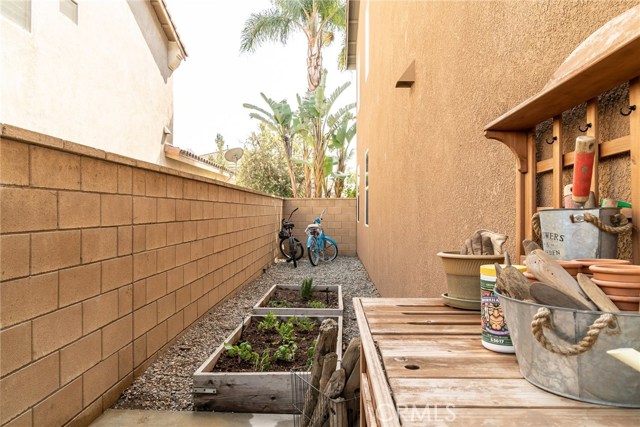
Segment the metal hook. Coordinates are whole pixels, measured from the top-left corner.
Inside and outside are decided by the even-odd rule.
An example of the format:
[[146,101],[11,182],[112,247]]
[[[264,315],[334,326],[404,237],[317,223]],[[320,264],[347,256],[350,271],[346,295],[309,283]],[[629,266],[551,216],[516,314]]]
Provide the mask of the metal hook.
[[579,126],[578,128],[581,132],[585,132],[592,127],[592,124],[591,123],[587,123],[585,127],[585,129],[583,129],[583,128]]
[[632,112],[636,110],[636,105],[631,105],[626,108],[629,110],[625,113],[624,111],[623,113],[623,109],[620,110],[620,114],[624,116],[629,116]]
[[545,140],[545,143],[551,145],[556,141],[557,141],[558,137],[556,136],[554,136],[550,139],[552,140]]

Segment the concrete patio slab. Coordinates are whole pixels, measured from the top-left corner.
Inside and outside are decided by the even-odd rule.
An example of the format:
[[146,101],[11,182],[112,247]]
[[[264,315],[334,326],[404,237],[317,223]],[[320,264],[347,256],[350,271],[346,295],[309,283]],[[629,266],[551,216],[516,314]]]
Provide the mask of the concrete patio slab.
[[294,427],[293,416],[289,414],[256,414],[234,413],[224,413],[181,411],[123,410],[119,409],[108,409],[92,423],[90,427],[123,427],[134,426],[157,427]]

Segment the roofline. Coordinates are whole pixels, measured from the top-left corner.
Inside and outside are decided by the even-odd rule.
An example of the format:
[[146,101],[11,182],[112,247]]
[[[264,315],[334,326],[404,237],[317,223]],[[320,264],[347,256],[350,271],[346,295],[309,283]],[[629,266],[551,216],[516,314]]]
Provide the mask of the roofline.
[[223,176],[232,177],[235,173],[229,169],[214,162],[202,156],[197,155],[192,152],[170,144],[164,144],[164,152],[167,157],[213,172]]
[[157,16],[163,30],[168,40],[172,42],[176,42],[184,59],[188,56],[186,49],[180,38],[179,34],[168,10],[164,0],[149,0]]
[[345,35],[346,39],[345,60],[346,68],[352,70],[356,68],[356,55],[357,45],[358,23],[360,0],[347,0],[346,5],[346,15]]

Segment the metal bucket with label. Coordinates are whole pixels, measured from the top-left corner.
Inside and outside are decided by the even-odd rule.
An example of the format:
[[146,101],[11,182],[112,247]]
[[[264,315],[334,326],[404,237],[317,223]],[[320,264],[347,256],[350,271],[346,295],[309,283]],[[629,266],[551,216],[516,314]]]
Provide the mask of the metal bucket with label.
[[572,216],[579,218],[587,212],[599,218],[602,223],[612,226],[611,217],[621,212],[619,208],[593,208],[591,209],[547,209],[539,211],[542,243],[544,251],[552,257],[561,260],[569,260],[585,258],[617,258],[617,250],[618,238],[617,234],[605,232],[589,222],[572,221]]

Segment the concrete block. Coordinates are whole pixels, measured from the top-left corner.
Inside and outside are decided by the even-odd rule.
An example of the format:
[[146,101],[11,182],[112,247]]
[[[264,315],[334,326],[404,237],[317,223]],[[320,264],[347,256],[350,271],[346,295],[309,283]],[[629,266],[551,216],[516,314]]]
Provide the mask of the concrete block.
[[117,290],[114,290],[83,302],[83,336],[99,328],[101,328],[118,318],[118,294]]
[[31,185],[37,187],[60,189],[69,189],[76,190],[80,189],[81,176],[80,169],[80,156],[46,148],[35,146],[30,146]]
[[155,223],[157,220],[157,208],[156,199],[147,197],[133,197],[133,224],[151,223]]
[[185,199],[192,200],[196,200],[197,198],[197,182],[192,180],[186,179],[182,182],[184,182],[183,191],[183,198]]
[[76,305],[61,309],[33,320],[32,324],[33,332],[32,355],[33,359],[37,359],[70,343],[78,339],[82,336],[82,308],[80,303]]
[[183,242],[183,222],[171,222],[167,224],[167,238],[166,245],[175,245]]
[[162,322],[152,329],[147,333],[147,355],[151,355],[155,353],[163,347],[167,342],[167,322]]
[[133,311],[142,307],[146,304],[146,278],[138,281],[133,284]]
[[185,221],[183,224],[183,241],[186,242],[196,240],[197,236],[197,225],[195,221]]
[[190,243],[187,242],[176,246],[176,265],[183,265],[187,263],[191,260],[190,249]]
[[167,322],[167,326],[168,340],[172,340],[174,338],[180,333],[181,333],[183,329],[183,311],[179,311],[172,316],[168,318]]
[[167,197],[172,198],[176,198],[181,199],[183,196],[183,178],[167,175]]
[[83,382],[84,386],[83,391],[83,405],[86,406],[94,400],[99,397],[118,381],[118,354],[114,354],[107,359],[101,362],[83,374]]
[[157,254],[157,271],[165,271],[170,269],[176,266],[176,250],[175,246],[169,246],[162,248],[158,249]]
[[144,196],[146,193],[146,171],[142,169],[136,168],[132,168],[132,195],[139,195]]
[[176,296],[176,311],[182,310],[184,308],[191,302],[191,295],[190,286],[186,285],[179,289],[175,292]]
[[102,160],[86,157],[82,157],[81,162],[82,173],[81,171],[82,190],[87,191],[92,191],[104,193],[117,193],[118,187],[118,170],[116,164]]
[[120,194],[132,194],[133,184],[132,176],[133,176],[132,168],[130,166],[122,165],[118,165],[117,167],[118,183],[117,187]]
[[118,361],[119,373],[118,378],[121,379],[128,375],[128,374],[132,373],[134,367],[133,364],[133,343],[130,343],[118,352]]
[[118,315],[121,317],[127,314],[132,312],[133,308],[133,284],[126,286],[124,286],[118,289],[118,297],[119,301],[118,310]]
[[146,195],[152,197],[166,197],[166,175],[159,173],[150,171],[146,171],[145,175],[146,189]]
[[158,312],[158,322],[162,322],[168,318],[175,313],[175,303],[176,297],[175,293],[171,293],[159,299],[157,304]]
[[186,221],[191,219],[191,202],[187,200],[183,200],[179,199],[180,200],[176,200],[176,221]]
[[43,272],[60,269],[80,264],[80,237],[81,233],[78,229],[71,231],[59,231],[39,233],[35,233],[31,235],[31,274],[37,274]]
[[62,270],[59,271],[59,306],[63,307],[90,298],[99,294],[101,290],[101,267],[100,263],[89,264]]
[[154,302],[134,311],[133,324],[134,338],[138,338],[144,334],[157,325],[157,305],[155,301]]
[[185,328],[192,324],[198,318],[197,313],[198,315],[197,306],[197,302],[193,302],[186,307],[184,309],[184,320]]
[[116,257],[118,252],[118,231],[117,227],[109,227],[107,228],[100,228],[86,229],[82,230],[82,263],[88,263]]
[[166,239],[167,235],[166,228],[166,224],[162,223],[163,224],[150,224],[145,226],[145,234],[146,250],[155,249],[161,247],[166,246]]
[[101,289],[103,293],[120,287],[132,283],[133,275],[133,257],[131,255],[123,257],[110,259],[102,262],[102,287]]
[[102,399],[98,399],[87,406],[75,417],[64,427],[85,427],[91,424],[95,419],[99,417],[103,410],[102,405]]
[[28,276],[30,268],[30,234],[15,234],[13,235],[4,235],[0,236],[0,280],[3,281],[19,277]]
[[180,266],[172,269],[167,272],[167,293],[170,293],[183,286],[184,283],[183,268],[184,267]]
[[59,385],[59,354],[56,352],[40,360],[35,362],[12,374],[0,380],[0,395],[2,395],[2,399],[0,399],[0,409],[3,419],[10,419],[20,414],[56,390]]
[[0,283],[0,316],[1,324],[3,328],[22,322],[55,310],[58,306],[58,272],[51,273]]
[[102,358],[105,359],[112,354],[120,350],[132,341],[133,316],[130,314],[106,326],[102,330]]
[[101,359],[101,331],[97,331],[60,350],[60,364],[61,384],[63,385],[77,377],[90,368],[98,363]]
[[4,377],[11,372],[22,367],[31,362],[32,358],[31,352],[32,338],[32,331],[31,322],[26,322],[19,325],[0,331],[0,376]]
[[157,200],[157,211],[158,216],[157,221],[160,222],[167,222],[176,220],[176,200],[170,199],[161,198]]
[[137,225],[133,226],[132,241],[132,249],[134,253],[143,252],[146,248],[146,225]]
[[127,195],[119,195],[101,194],[101,225],[103,226],[124,225],[131,224],[133,218],[132,197]]
[[29,186],[29,146],[18,142],[2,139],[0,142],[0,152],[3,154],[0,157],[0,183],[4,184]]
[[123,226],[118,228],[118,256],[121,256],[131,254],[133,251],[133,228],[130,226]]
[[27,188],[10,188],[4,187],[0,189],[0,211],[3,213],[0,216],[0,228],[3,233],[18,233],[27,231],[46,230],[56,229],[58,220],[56,191],[46,190],[38,190]]
[[134,368],[140,366],[146,359],[146,334],[138,338],[133,342],[133,356]]
[[33,409],[33,427],[39,427],[60,426],[66,424],[66,422],[82,411],[83,407],[82,393],[83,387],[82,378],[78,379],[63,387],[37,405]]
[[136,281],[143,278],[149,277],[157,272],[157,251],[154,250],[145,252],[134,254],[134,265],[133,269],[134,279]]
[[167,282],[166,277],[166,273],[161,273],[150,277],[146,279],[146,302],[149,303],[158,299],[166,294],[166,284]]
[[63,229],[68,228],[96,227],[100,225],[100,195],[93,193],[74,192],[60,191],[58,197],[59,228]]
[[33,415],[31,408],[23,413],[6,424],[3,424],[3,427],[33,427],[33,419],[32,421]]

